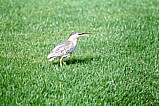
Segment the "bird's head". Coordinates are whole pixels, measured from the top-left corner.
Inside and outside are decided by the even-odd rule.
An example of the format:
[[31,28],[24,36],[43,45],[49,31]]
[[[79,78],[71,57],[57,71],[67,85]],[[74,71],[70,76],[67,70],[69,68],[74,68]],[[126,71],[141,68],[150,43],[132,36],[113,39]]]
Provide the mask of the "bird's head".
[[70,34],[69,39],[76,39],[80,37],[81,36],[89,36],[90,33],[84,33],[74,32]]

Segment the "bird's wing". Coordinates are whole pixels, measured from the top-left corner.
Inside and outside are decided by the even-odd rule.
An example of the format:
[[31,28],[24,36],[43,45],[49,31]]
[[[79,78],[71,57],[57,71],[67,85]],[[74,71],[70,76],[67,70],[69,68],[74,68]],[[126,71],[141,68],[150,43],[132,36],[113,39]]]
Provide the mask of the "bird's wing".
[[54,56],[58,57],[66,55],[69,53],[72,53],[74,49],[74,46],[72,42],[68,41],[64,42],[56,46],[52,51],[54,55]]

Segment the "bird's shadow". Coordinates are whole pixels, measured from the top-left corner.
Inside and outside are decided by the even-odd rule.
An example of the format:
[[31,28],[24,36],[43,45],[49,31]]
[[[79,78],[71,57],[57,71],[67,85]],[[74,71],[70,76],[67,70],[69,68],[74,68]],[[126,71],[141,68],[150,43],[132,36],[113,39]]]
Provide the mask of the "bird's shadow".
[[82,63],[88,63],[92,61],[93,59],[93,57],[86,57],[84,58],[74,58],[68,59],[65,61],[67,65],[75,64],[80,63],[84,64]]
[[[85,57],[81,58],[79,57],[75,57],[73,58],[67,58],[69,59],[65,58],[64,61],[65,63],[66,61],[66,65],[77,64],[86,64],[91,62],[92,60],[93,62],[93,57]],[[53,64],[59,64],[60,66],[59,61],[55,61],[57,62],[53,62]]]

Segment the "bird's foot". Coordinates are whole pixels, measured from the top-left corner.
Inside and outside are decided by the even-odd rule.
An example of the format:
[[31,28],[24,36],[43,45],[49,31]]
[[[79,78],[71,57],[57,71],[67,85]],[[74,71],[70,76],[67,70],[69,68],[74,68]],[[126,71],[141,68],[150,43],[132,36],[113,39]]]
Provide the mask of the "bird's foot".
[[63,64],[66,65],[66,62],[63,61]]
[[61,60],[60,63],[61,68],[63,64],[66,65],[66,61],[65,63],[64,60]]

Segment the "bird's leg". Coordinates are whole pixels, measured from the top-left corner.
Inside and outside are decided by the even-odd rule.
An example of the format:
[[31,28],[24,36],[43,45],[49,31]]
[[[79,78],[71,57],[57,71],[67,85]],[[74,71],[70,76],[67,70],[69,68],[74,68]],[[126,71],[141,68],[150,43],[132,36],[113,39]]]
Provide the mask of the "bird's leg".
[[60,60],[60,66],[62,66],[62,64],[66,65],[66,61],[65,63],[63,57],[61,57]]
[[[62,62],[65,66],[66,65],[66,61],[65,63],[63,59]],[[70,54],[69,54],[66,56],[65,57],[69,58],[70,56]]]
[[63,61],[63,57],[61,57],[60,60],[60,66],[62,66]]

